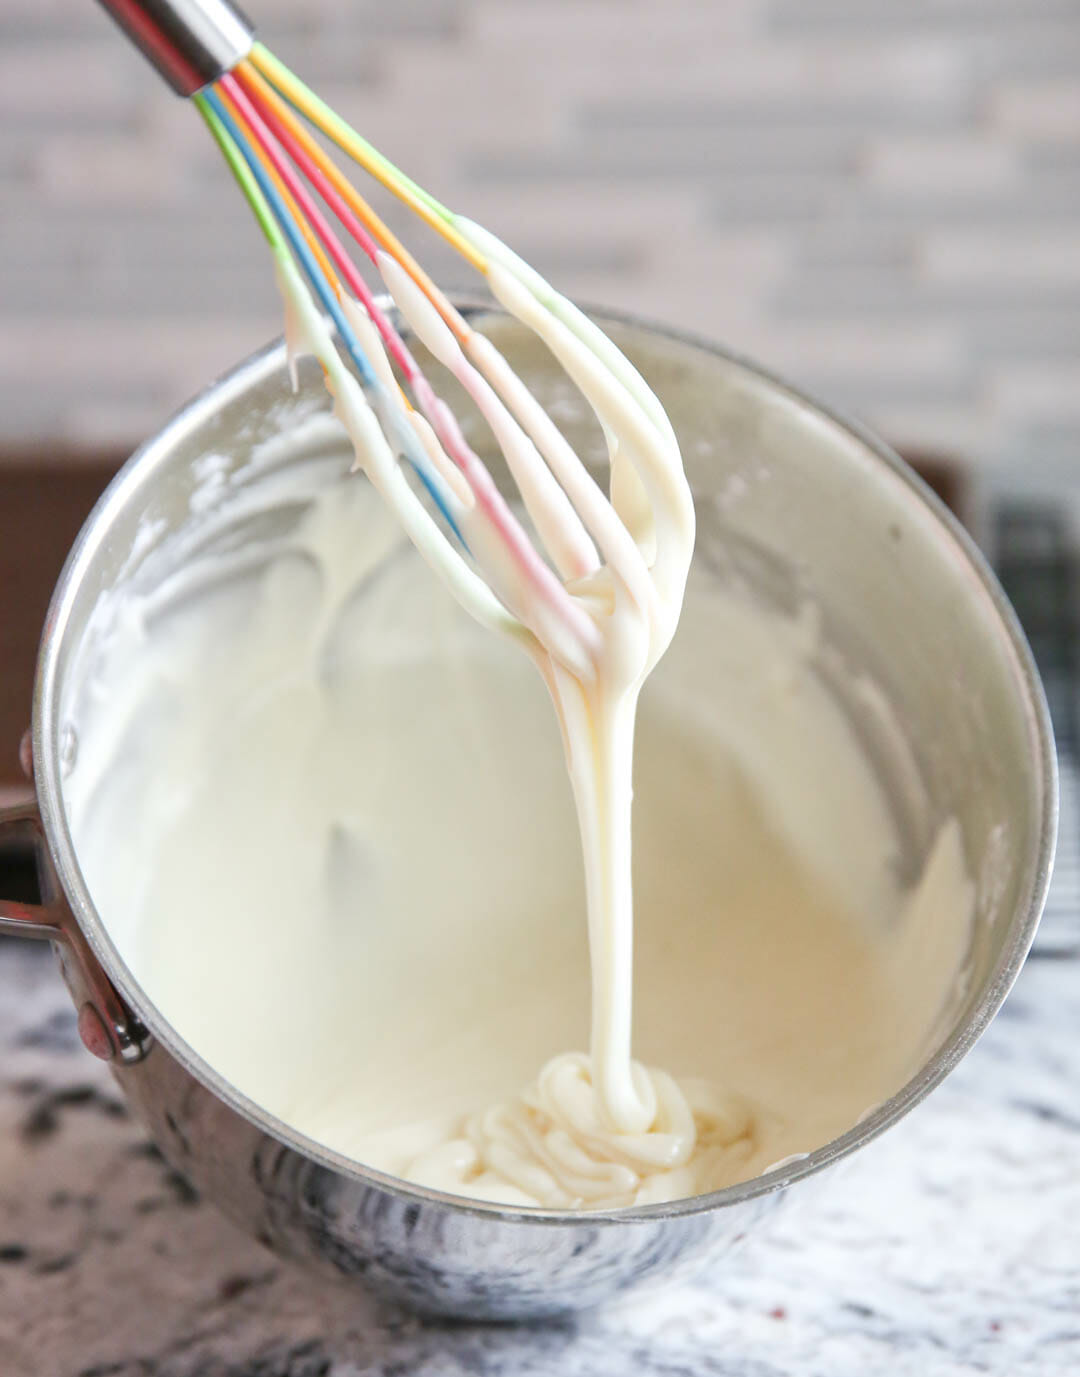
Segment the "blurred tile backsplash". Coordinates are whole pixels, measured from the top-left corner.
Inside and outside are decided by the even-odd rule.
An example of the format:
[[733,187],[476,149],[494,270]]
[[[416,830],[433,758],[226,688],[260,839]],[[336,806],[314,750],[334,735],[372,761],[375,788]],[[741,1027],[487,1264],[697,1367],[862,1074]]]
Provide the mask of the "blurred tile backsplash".
[[[570,295],[662,319],[726,342],[871,423],[899,445],[959,453],[986,469],[1062,473],[1080,457],[1080,0],[303,0],[248,0],[262,38],[381,148],[438,196],[502,234]],[[4,0],[0,12],[0,243],[0,445],[130,446],[214,374],[280,331],[280,311],[262,242],[195,112],[171,95],[89,0]],[[450,282],[466,283],[463,273],[424,239],[414,241]]]

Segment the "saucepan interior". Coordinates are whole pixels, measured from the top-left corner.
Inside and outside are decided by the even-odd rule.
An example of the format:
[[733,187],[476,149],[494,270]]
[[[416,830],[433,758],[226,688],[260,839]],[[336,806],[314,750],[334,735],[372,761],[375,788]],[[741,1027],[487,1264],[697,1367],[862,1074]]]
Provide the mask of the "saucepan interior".
[[[1004,998],[1033,936],[1048,881],[1055,821],[1054,757],[1045,704],[1023,637],[992,575],[951,517],[906,467],[882,446],[758,369],[705,344],[632,321],[601,314],[598,319],[649,380],[676,425],[700,520],[696,561],[767,607],[797,617],[805,605],[819,609],[820,674],[837,693],[887,790],[901,842],[897,865],[906,878],[916,877],[940,824],[955,817],[978,898],[961,988],[916,1074],[858,1124],[797,1162],[709,1196],[617,1213],[610,1220],[692,1214],[777,1189],[846,1154],[894,1121],[940,1080],[974,1041]],[[560,1221],[575,1218],[552,1212],[510,1211],[390,1181],[274,1118],[206,1063],[159,1012],[125,962],[85,883],[64,806],[64,769],[73,749],[73,704],[90,658],[102,603],[156,574],[163,550],[197,549],[201,522],[252,462],[281,440],[280,464],[303,469],[312,489],[339,479],[346,460],[339,443],[288,444],[288,436],[328,406],[317,368],[302,367],[298,392],[291,391],[281,344],[259,354],[209,389],[135,455],[104,495],[70,557],[52,604],[39,668],[34,717],[35,764],[43,821],[60,882],[91,947],[152,1034],[194,1078],[251,1124],[333,1172],[473,1214]],[[599,473],[604,456],[599,432],[552,361],[531,337],[506,319],[466,304]],[[248,533],[240,523],[230,537],[241,544]]]

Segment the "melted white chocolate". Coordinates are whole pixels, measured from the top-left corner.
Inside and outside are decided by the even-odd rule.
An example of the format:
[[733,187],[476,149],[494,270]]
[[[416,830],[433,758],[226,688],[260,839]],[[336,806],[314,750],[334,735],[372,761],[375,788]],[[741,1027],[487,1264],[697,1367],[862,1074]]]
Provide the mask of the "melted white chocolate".
[[[610,503],[491,344],[476,334],[462,347],[409,275],[385,254],[379,259],[386,285],[420,341],[466,390],[499,443],[528,515],[564,579],[571,576],[568,621],[561,625],[550,591],[550,571],[538,582],[516,565],[493,530],[481,497],[487,474],[456,517],[490,589],[533,635],[522,638],[548,688],[559,720],[582,841],[592,979],[590,1057],[565,1056],[545,1069],[535,1089],[470,1125],[471,1156],[463,1179],[456,1165],[442,1183],[449,1189],[492,1169],[544,1205],[566,1206],[633,1198],[640,1177],[684,1166],[695,1153],[700,1125],[688,1101],[672,1079],[631,1059],[633,948],[631,813],[635,721],[640,688],[668,645],[678,622],[694,543],[693,505],[674,433],[656,398],[622,356],[596,349],[555,314],[512,271],[496,262],[487,275],[496,299],[545,343],[590,404],[608,441]],[[284,264],[280,280],[291,308],[292,347],[318,357],[361,469],[371,475],[432,567],[446,561],[434,523],[415,525],[415,506],[385,482],[396,462],[372,423],[376,412],[335,353],[323,322]],[[374,406],[393,407],[389,365],[373,328],[352,312],[382,381]],[[411,422],[425,448],[444,467],[433,431],[397,410],[384,432],[400,435]],[[483,624],[491,616],[447,578],[448,585]],[[426,1157],[422,1171],[431,1179],[436,1158]],[[466,474],[471,453],[461,448]]]
[[[589,996],[581,851],[553,713],[529,659],[454,608],[363,480],[337,478],[293,530],[260,548],[185,558],[180,572],[108,604],[71,713],[79,731],[79,755],[66,787],[73,834],[90,890],[122,954],[162,1013],[201,1056],[257,1103],[331,1148],[393,1174],[478,1198],[555,1207],[640,1204],[718,1188],[829,1141],[905,1082],[939,1033],[968,946],[972,899],[955,824],[945,826],[912,895],[895,881],[898,840],[885,796],[844,715],[814,670],[814,627],[756,605],[696,567],[677,636],[643,696],[635,765],[635,1050],[654,1071],[630,1068],[629,1118],[645,1106],[647,1124],[614,1125],[603,1115],[586,1046]],[[303,479],[277,474],[225,498],[212,519],[286,500]],[[628,1019],[629,972],[608,977]]]

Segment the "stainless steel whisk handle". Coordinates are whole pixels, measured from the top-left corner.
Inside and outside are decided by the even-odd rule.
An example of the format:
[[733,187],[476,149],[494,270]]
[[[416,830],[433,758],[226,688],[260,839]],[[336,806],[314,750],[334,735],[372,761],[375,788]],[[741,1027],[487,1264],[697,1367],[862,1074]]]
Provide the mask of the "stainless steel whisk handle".
[[191,96],[229,71],[250,52],[254,37],[253,26],[240,10],[226,0],[98,0],[102,6],[180,95]]

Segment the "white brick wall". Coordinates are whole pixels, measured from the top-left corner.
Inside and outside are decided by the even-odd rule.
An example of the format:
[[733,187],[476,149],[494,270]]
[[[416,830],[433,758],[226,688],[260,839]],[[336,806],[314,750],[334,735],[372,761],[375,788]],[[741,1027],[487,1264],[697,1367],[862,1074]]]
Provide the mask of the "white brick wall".
[[[248,0],[263,39],[424,185],[503,234],[574,295],[653,315],[723,340],[867,418],[898,442],[956,448],[985,465],[1065,468],[1080,457],[1080,6],[1076,0],[401,0]],[[203,382],[279,329],[278,303],[257,233],[194,112],[174,99],[87,0],[5,0],[0,12],[0,440],[135,441]],[[431,261],[459,283],[463,272],[436,252]]]

